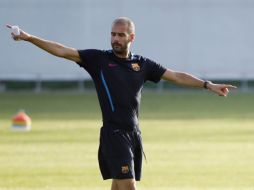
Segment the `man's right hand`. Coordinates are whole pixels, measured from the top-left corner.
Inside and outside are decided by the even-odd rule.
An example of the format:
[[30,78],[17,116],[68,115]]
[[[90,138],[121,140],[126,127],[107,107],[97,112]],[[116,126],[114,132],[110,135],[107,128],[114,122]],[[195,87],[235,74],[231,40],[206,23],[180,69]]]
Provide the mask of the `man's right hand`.
[[[53,55],[60,57],[76,62],[81,62],[81,58],[80,57],[77,49],[65,46],[64,45],[53,41],[45,40],[41,38],[29,34],[20,29],[20,33],[21,34],[17,35],[13,32],[11,33],[12,37],[15,41],[21,40],[28,41],[33,44],[42,49]],[[11,29],[12,29],[12,25],[9,25],[9,24],[5,26]]]
[[[16,41],[21,40],[27,41],[31,35],[27,33],[20,29],[20,35],[16,35],[12,32],[11,34],[13,39]],[[12,29],[12,25],[7,24],[6,27],[8,27],[8,28]]]

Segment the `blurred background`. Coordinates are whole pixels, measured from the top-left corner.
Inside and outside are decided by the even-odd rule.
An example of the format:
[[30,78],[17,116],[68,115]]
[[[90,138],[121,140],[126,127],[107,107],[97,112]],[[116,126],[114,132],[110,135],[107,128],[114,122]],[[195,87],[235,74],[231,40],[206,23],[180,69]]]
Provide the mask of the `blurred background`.
[[[204,79],[224,81],[233,81],[245,91],[251,90],[253,86],[254,72],[254,36],[254,2],[249,0],[134,0],[125,1],[121,0],[41,0],[0,0],[1,35],[0,46],[1,50],[0,75],[0,91],[13,90],[48,90],[56,88],[70,88],[82,90],[91,87],[89,75],[76,65],[72,64],[68,61],[54,57],[25,42],[15,42],[10,39],[10,30],[3,25],[8,24],[17,25],[29,33],[79,49],[95,48],[100,49],[110,49],[110,37],[111,23],[116,17],[123,16],[131,17],[136,25],[136,39],[132,48],[133,52],[150,58],[171,69],[189,72]],[[168,88],[162,83],[157,88]]]

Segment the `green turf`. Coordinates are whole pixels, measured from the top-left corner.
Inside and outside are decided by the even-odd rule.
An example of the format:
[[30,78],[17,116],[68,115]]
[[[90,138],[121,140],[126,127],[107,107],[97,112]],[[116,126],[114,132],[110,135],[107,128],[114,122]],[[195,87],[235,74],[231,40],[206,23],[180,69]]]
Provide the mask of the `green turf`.
[[[141,125],[145,151],[149,162],[144,164],[142,182],[137,184],[140,190],[192,190],[196,189],[223,190],[253,190],[254,182],[254,94],[233,93],[226,99],[206,92],[196,93],[150,93],[144,92],[141,108]],[[68,93],[39,94],[13,93],[0,94],[0,190],[7,190],[82,190],[98,190],[109,189],[110,181],[102,182],[97,163],[97,156],[99,129],[101,125],[99,106],[95,93],[80,94]],[[9,129],[12,116],[20,109],[25,109],[33,120],[32,130],[28,133],[18,132],[13,132]]]

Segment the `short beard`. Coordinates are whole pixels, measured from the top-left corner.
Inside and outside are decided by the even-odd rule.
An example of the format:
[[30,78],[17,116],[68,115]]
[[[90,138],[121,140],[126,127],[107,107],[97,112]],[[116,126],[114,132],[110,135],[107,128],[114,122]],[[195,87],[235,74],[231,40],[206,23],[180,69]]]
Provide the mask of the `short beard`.
[[[116,43],[112,43],[111,45],[114,52],[117,54],[123,55],[124,54],[127,52],[128,52],[128,46],[126,45],[123,46],[123,45]],[[119,46],[116,48],[115,45]]]

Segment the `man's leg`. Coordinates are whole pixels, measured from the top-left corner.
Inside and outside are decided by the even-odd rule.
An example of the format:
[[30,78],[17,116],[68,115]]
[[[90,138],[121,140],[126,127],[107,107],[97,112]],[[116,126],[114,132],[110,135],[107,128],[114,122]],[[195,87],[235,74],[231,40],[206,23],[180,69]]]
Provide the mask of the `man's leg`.
[[116,180],[113,179],[112,181],[111,190],[119,190],[117,185]]
[[111,190],[136,190],[136,181],[133,179],[123,179],[121,180],[117,179],[113,179],[112,182]]

